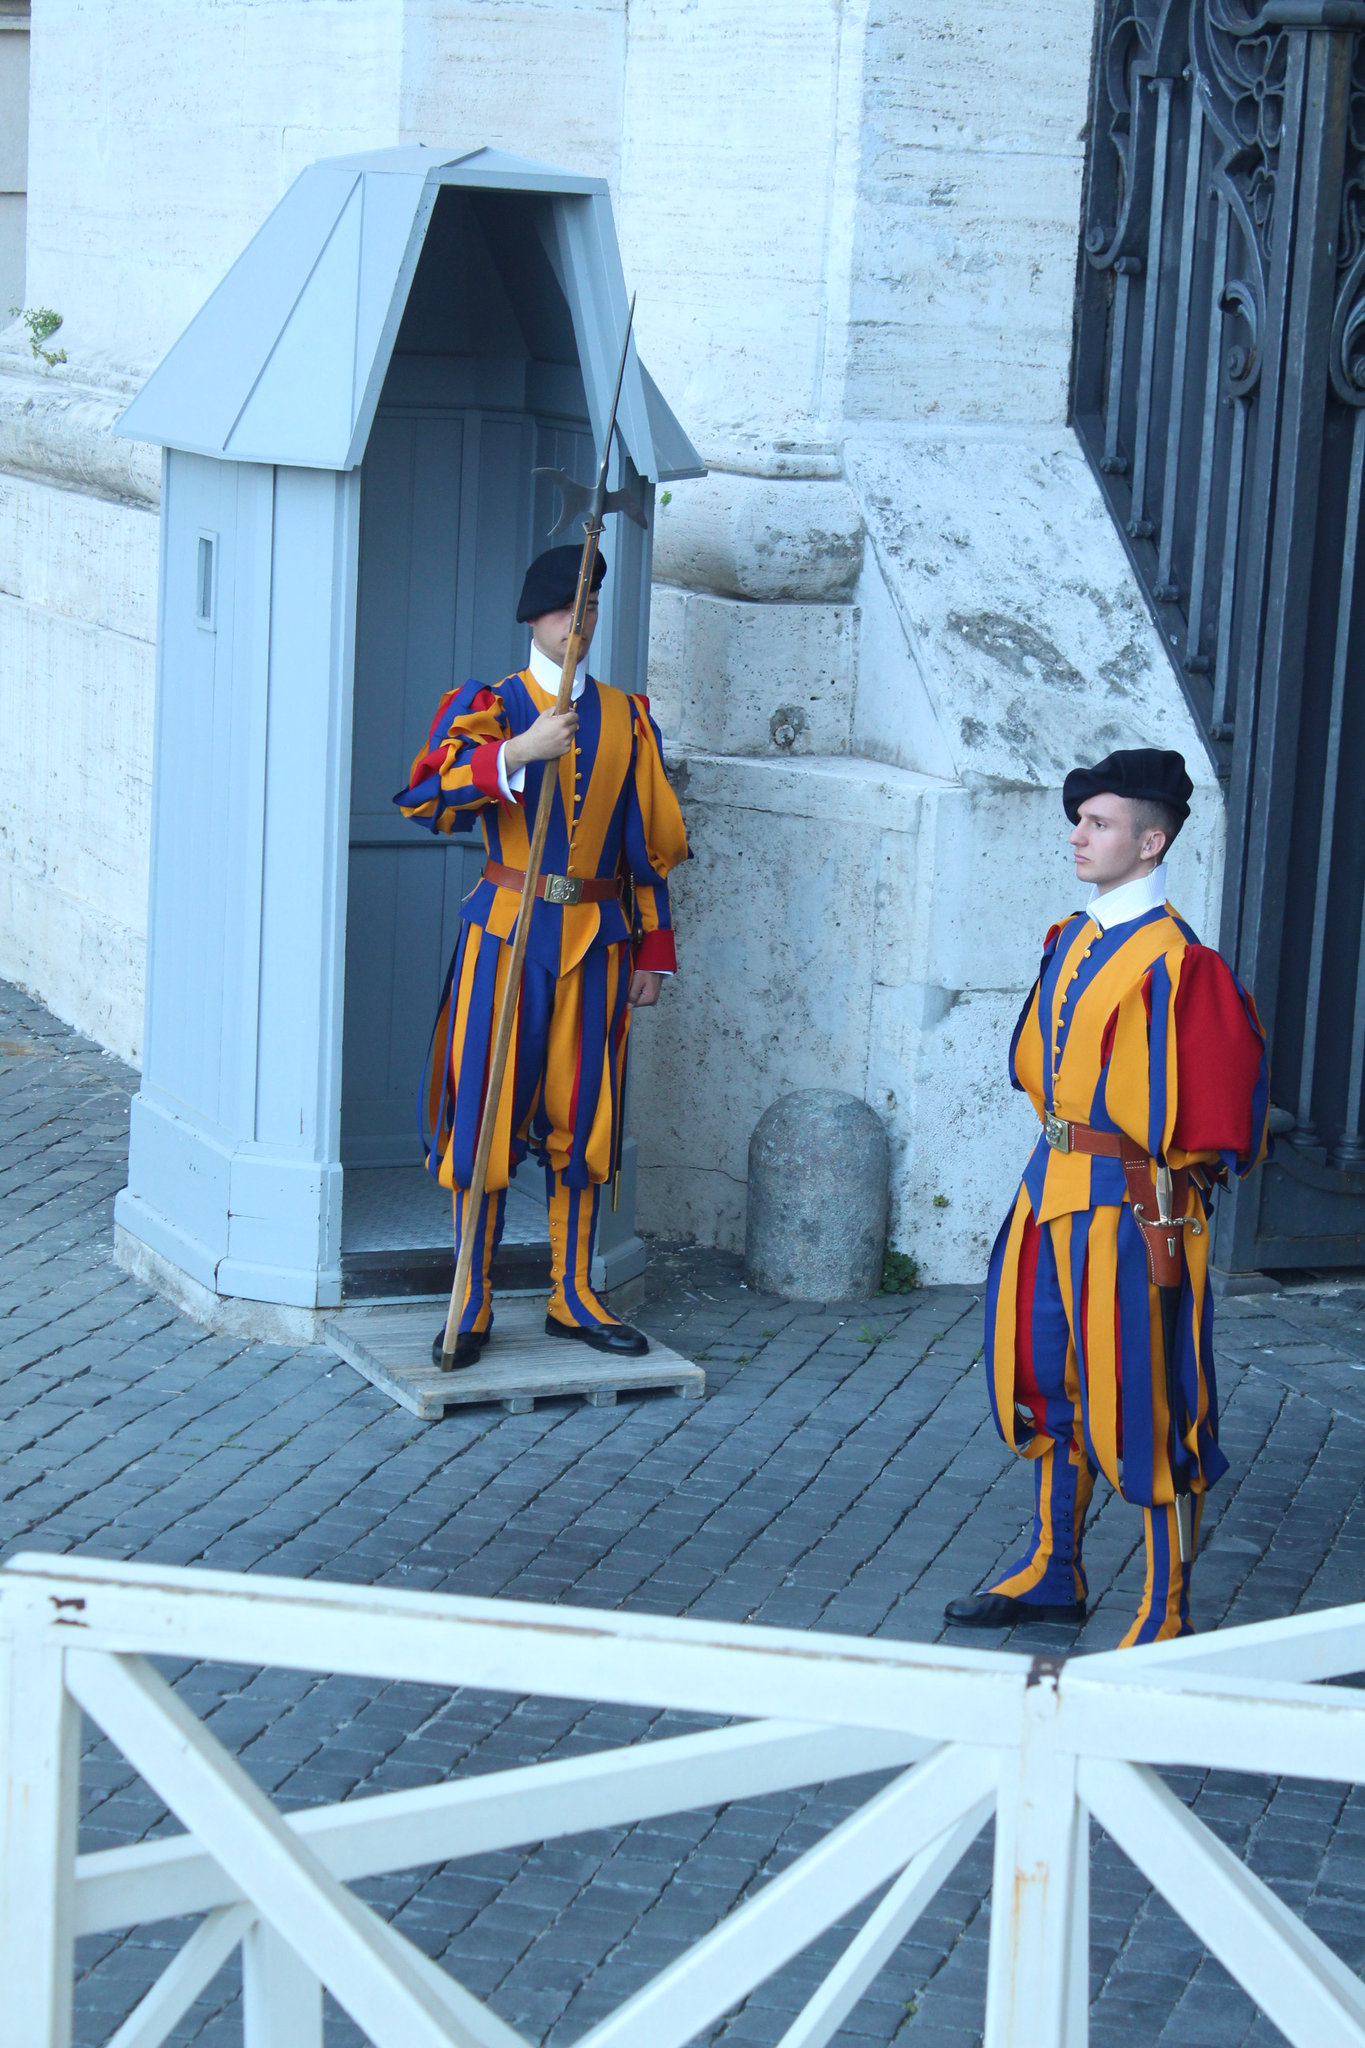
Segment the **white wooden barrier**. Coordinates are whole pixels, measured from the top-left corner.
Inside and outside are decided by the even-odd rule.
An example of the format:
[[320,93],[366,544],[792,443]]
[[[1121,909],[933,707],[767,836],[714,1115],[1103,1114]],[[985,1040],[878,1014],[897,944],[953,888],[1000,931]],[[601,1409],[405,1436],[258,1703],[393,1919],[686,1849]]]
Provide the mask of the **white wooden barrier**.
[[[1365,1783],[1365,1692],[1319,1683],[1365,1667],[1365,1605],[1133,1651],[1057,1660],[611,1613],[29,1555],[0,1572],[0,2022],[7,2048],[70,2048],[74,1937],[192,1914],[199,1925],[107,2048],[157,2048],[236,1946],[243,1950],[245,2048],[321,2048],[324,1984],[378,2048],[521,2048],[518,2034],[352,1895],[348,1880],[876,1770],[895,1772],[883,1789],[583,2036],[583,2048],[681,2048],[876,1890],[884,1895],[782,2039],[781,2048],[818,2048],[830,2040],[994,1810],[997,1818],[984,2048],[1078,2048],[1087,2039],[1088,1815],[1092,1814],[1297,2048],[1365,2048],[1365,1986],[1167,1790],[1156,1767],[1189,1766]],[[155,1654],[735,1716],[742,1725],[282,1816],[147,1661]],[[184,1823],[185,1833],[118,1850],[75,1854],[81,1707]]]

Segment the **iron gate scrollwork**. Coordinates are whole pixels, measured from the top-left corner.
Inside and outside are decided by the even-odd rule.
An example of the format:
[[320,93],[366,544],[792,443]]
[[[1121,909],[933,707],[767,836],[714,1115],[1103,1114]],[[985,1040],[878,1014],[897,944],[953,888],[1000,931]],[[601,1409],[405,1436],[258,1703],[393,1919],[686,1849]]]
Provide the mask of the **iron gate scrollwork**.
[[1089,146],[1073,408],[1075,424],[1228,792],[1228,847],[1220,945],[1254,991],[1270,1036],[1279,1143],[1275,1162],[1222,1205],[1217,1262],[1230,1269],[1365,1265],[1365,575],[1360,574],[1365,443],[1365,3],[1343,0],[1101,0]]

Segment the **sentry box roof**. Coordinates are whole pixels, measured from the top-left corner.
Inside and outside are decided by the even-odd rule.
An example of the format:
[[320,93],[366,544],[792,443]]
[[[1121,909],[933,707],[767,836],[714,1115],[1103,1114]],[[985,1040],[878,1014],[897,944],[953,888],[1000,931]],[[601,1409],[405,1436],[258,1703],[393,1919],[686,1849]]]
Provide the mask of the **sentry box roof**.
[[[362,462],[386,372],[437,198],[443,185],[532,198],[536,262],[548,262],[569,310],[594,438],[601,445],[628,303],[606,183],[484,147],[460,153],[415,146],[322,160],[303,171],[123,415],[115,431],[124,437],[231,461],[349,470]],[[704,474],[704,466],[631,345],[618,413],[620,432],[635,469],[646,479],[661,481]]]

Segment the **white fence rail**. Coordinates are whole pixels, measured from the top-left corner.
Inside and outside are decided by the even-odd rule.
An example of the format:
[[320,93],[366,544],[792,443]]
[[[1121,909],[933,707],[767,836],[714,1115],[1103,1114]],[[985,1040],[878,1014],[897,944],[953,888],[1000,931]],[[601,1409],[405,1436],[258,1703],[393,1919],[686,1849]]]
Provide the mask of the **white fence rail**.
[[[884,1788],[583,2036],[583,2048],[682,2048],[875,1891],[884,1895],[782,2039],[781,2048],[818,2048],[830,2040],[993,1812],[997,1815],[985,2048],[1080,2048],[1087,2036],[1089,1814],[1093,1815],[1297,2048],[1365,2048],[1365,1985],[1167,1790],[1156,1767],[1189,1766],[1365,1783],[1365,1693],[1319,1682],[1365,1668],[1365,1606],[1069,1662],[783,1631],[31,1555],[0,1572],[0,1987],[6,2048],[70,2048],[75,1936],[196,1914],[200,1924],[107,2048],[157,2048],[236,1947],[242,1946],[245,2048],[321,2048],[324,1985],[378,2048],[521,2048],[521,2037],[352,1894],[348,1880],[877,1770],[896,1772]],[[282,1815],[145,1659],[155,1654],[684,1710],[739,1719],[742,1725]],[[184,1824],[185,1833],[97,1855],[76,1854],[80,1714],[82,1707]]]

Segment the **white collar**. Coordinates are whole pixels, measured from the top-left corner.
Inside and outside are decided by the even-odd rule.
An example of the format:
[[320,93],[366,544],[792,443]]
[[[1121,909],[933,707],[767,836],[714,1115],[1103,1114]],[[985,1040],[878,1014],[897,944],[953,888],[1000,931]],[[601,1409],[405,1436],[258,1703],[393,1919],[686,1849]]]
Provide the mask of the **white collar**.
[[1134,920],[1163,905],[1166,900],[1166,867],[1163,861],[1147,875],[1139,877],[1102,895],[1093,888],[1086,907],[1088,917],[1105,931]]
[[[557,696],[562,674],[562,666],[540,650],[532,639],[527,667],[534,680],[548,695]],[[587,679],[586,654],[578,665],[571,690],[571,701],[577,701],[582,694]]]

